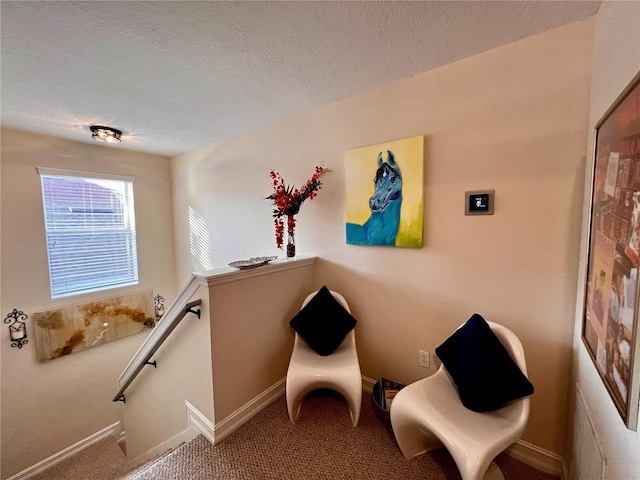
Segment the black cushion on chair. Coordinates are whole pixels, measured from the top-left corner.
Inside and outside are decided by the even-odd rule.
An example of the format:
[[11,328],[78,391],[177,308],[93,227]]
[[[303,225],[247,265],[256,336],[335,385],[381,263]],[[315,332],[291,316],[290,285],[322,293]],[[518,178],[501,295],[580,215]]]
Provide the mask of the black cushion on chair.
[[462,404],[471,411],[484,412],[496,410],[508,402],[533,394],[534,387],[516,364],[486,321],[478,314],[474,314],[468,321],[437,348],[436,352],[457,388]]
[[295,330],[316,353],[323,356],[329,355],[337,349],[347,335],[355,326],[357,321],[333,296],[327,287],[323,286],[313,298],[300,311],[288,324]]

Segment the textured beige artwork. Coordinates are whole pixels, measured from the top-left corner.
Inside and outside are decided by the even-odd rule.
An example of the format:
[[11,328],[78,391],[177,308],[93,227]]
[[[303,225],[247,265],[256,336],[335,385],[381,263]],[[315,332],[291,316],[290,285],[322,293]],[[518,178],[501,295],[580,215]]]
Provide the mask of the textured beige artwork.
[[155,325],[152,289],[131,294],[34,313],[33,317],[38,358],[43,362],[135,334]]

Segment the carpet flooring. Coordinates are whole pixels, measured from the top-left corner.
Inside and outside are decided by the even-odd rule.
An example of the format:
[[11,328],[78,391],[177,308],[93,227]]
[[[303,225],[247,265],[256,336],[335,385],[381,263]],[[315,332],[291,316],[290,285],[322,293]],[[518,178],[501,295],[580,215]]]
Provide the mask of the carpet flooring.
[[104,440],[100,441],[77,454],[37,475],[30,477],[30,480],[112,480],[128,471],[128,465],[124,453],[113,437],[109,437]]
[[[392,431],[375,416],[370,395],[364,395],[359,427],[352,427],[347,405],[340,396],[331,392],[313,392],[304,402],[296,426],[291,425],[288,419],[285,398],[281,397],[224,440],[214,447],[202,435],[129,474],[119,478],[123,480],[238,480],[265,479],[310,480],[348,479],[457,480],[460,476],[453,460],[445,449],[425,454],[411,461],[404,459],[395,442]],[[502,454],[495,460],[507,480],[552,480],[556,478]]]

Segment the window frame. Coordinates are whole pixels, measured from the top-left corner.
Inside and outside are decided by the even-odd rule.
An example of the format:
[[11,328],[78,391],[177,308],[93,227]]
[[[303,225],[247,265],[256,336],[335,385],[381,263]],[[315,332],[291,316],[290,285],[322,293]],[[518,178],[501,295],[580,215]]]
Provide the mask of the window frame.
[[[139,284],[139,267],[137,241],[135,203],[135,177],[131,176],[44,167],[37,167],[37,171],[40,177],[41,190],[43,205],[43,219],[47,249],[47,264],[49,272],[49,278],[51,298],[61,298],[117,288]],[[125,235],[129,243],[127,247],[133,252],[116,257],[115,260],[125,259],[129,267],[120,268],[121,272],[126,273],[126,278],[121,281],[113,281],[113,275],[108,282],[106,276],[100,281],[99,275],[84,287],[77,285],[64,288],[54,284],[55,272],[51,270],[56,266],[52,264],[51,247],[52,237],[60,234],[49,226],[47,216],[52,204],[45,191],[45,177],[80,178],[88,181],[95,180],[124,182],[124,190],[127,190],[126,200],[123,204],[123,212],[122,226],[124,230],[119,230],[116,226],[115,230],[103,229],[101,235]],[[93,212],[87,212],[92,215],[88,222],[92,227],[99,222],[93,216],[104,212]],[[105,246],[117,247],[118,242],[109,243],[105,242]],[[100,239],[100,235],[95,235],[93,239]],[[81,228],[79,235],[83,234]],[[69,210],[73,213],[70,206]]]

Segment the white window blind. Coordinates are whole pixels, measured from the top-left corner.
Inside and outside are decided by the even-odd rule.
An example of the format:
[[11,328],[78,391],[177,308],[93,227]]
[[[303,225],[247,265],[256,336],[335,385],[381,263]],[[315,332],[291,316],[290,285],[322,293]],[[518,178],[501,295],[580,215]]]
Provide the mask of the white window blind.
[[109,174],[101,178],[95,174],[84,174],[80,172],[68,172],[39,168],[41,174],[51,289],[53,298],[129,285],[138,283],[138,272],[133,187],[133,179],[128,177],[119,178]]

